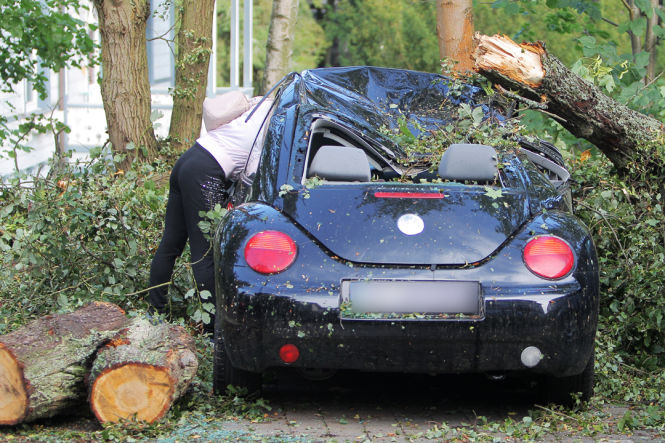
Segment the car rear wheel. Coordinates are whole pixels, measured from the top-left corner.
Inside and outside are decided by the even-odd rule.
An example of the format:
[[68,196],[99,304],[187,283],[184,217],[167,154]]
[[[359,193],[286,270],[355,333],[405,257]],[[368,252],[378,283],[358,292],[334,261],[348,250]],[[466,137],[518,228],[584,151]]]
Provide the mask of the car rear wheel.
[[572,407],[576,405],[578,398],[581,403],[588,402],[593,395],[595,352],[593,352],[583,372],[577,375],[565,377],[552,377],[547,380],[545,388],[546,400],[549,402],[559,404],[566,407]]
[[222,395],[226,393],[227,387],[229,385],[246,390],[246,395],[255,394],[260,393],[262,376],[261,374],[243,370],[233,367],[229,359],[221,336],[215,331],[215,340],[213,370],[213,389],[215,394]]

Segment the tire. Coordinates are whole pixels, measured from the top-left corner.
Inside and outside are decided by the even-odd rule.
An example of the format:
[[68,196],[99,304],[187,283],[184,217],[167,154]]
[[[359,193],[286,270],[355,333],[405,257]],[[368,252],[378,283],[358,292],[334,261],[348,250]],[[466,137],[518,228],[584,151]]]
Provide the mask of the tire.
[[552,403],[558,404],[566,407],[571,408],[577,405],[577,398],[582,403],[588,402],[593,395],[594,385],[594,375],[595,351],[591,356],[583,372],[577,375],[564,377],[551,377],[546,381],[547,385],[545,387],[546,401]]
[[223,395],[226,393],[228,384],[238,388],[247,392],[238,395],[252,395],[260,393],[261,387],[262,375],[258,373],[247,371],[233,367],[228,357],[221,335],[216,330],[215,335],[213,369],[213,390],[216,395]]

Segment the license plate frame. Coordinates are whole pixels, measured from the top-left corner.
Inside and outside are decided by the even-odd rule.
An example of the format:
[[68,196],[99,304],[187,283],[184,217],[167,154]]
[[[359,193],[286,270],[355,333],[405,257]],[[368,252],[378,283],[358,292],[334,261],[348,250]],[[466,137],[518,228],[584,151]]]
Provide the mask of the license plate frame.
[[341,319],[456,319],[477,320],[484,317],[484,307],[481,284],[477,281],[374,279],[367,280],[353,279],[346,279],[341,281]]

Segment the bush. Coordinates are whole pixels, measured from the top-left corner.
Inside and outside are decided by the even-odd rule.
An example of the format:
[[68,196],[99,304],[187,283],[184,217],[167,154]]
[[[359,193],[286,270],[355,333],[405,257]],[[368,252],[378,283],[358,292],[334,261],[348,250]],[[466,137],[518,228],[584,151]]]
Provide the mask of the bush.
[[665,242],[662,174],[653,164],[664,164],[664,147],[655,144],[644,148],[642,152],[644,161],[635,162],[629,171],[618,174],[606,159],[583,156],[576,162],[573,177],[578,183],[575,188],[576,211],[592,231],[599,257],[601,290],[601,321],[598,334],[607,336],[616,346],[616,350],[624,355],[624,359],[646,368],[653,368],[665,365],[665,335],[663,331],[665,312]]
[[[24,182],[6,186],[0,193],[0,248],[2,255],[0,265],[0,308],[4,322],[0,323],[0,334],[37,316],[58,311],[73,309],[94,300],[112,301],[127,310],[145,309],[151,259],[160,239],[167,196],[169,167],[163,160],[150,164],[137,164],[127,171],[117,171],[110,160],[97,149],[92,162],[82,165],[70,165],[51,178],[36,178],[28,184]],[[182,302],[189,288],[194,287],[188,265],[178,265],[173,290],[173,299]],[[184,307],[176,303],[174,315],[185,316],[177,309]],[[180,261],[186,263],[187,254]]]

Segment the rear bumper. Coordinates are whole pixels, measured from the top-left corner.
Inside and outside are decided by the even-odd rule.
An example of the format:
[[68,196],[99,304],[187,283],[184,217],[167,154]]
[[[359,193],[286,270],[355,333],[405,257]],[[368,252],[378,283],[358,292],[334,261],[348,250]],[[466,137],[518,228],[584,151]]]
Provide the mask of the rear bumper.
[[[329,297],[316,303],[311,297],[288,296],[269,294],[237,294],[233,308],[219,316],[227,351],[233,366],[258,373],[268,368],[284,366],[440,374],[456,373],[523,372],[563,376],[581,373],[592,354],[597,321],[597,294],[590,294],[576,284],[574,289],[567,291],[548,290],[526,294],[494,294],[488,289],[484,295],[484,310],[482,318],[445,320],[425,319],[344,319],[340,317],[339,301],[331,302]],[[522,364],[520,356],[524,348],[536,345],[544,356],[535,367],[529,368]],[[279,348],[286,343],[297,345],[301,355],[295,363],[287,365],[279,359]]]

